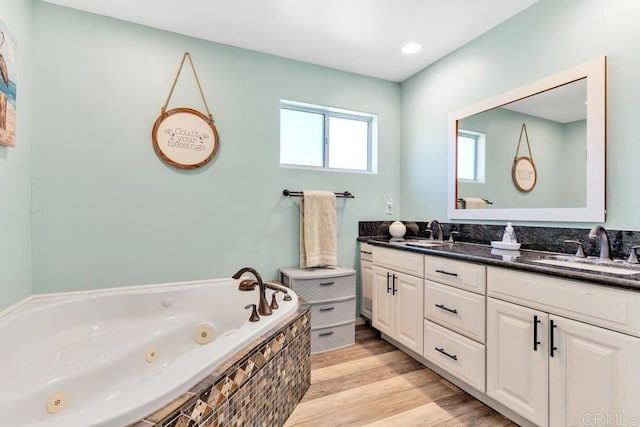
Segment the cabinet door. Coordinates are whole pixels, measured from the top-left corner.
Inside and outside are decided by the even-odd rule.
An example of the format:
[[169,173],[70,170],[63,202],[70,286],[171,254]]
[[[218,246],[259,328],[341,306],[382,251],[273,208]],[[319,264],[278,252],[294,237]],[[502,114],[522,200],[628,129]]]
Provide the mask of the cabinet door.
[[[487,298],[487,394],[491,397],[538,425],[548,426],[548,314],[491,298]],[[539,343],[534,351],[534,333]]]
[[364,260],[361,260],[361,283],[362,287],[360,291],[361,291],[361,309],[360,311],[362,315],[370,319],[372,318],[372,301],[373,297],[372,295],[373,275],[373,271],[372,262]]
[[639,421],[640,409],[640,339],[631,336],[556,316],[550,315],[550,327],[554,326],[552,345],[557,348],[549,359],[550,396],[550,426],[597,425],[633,425]]
[[402,344],[419,354],[423,353],[423,303],[424,281],[423,279],[396,272],[392,272],[393,276],[392,281],[392,286],[395,290],[395,338]]
[[393,336],[394,305],[393,304],[394,300],[391,290],[391,277],[392,273],[388,270],[378,267],[373,267],[373,281],[372,322],[373,327],[390,336]]

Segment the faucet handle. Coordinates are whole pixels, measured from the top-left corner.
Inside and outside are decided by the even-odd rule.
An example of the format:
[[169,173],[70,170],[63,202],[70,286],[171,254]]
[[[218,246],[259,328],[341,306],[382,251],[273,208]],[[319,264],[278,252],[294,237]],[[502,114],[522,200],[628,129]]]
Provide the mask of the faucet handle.
[[429,229],[424,230],[429,233],[428,241],[429,240],[434,240],[433,234],[433,230]]
[[460,233],[457,231],[450,231],[449,237],[448,240],[449,243],[454,243],[454,235],[458,235]]
[[573,243],[577,244],[577,250],[575,256],[579,258],[586,258],[586,256],[584,252],[584,246],[583,241],[579,240],[564,240],[564,243]]
[[636,245],[631,247],[630,254],[628,259],[627,262],[633,264],[640,264],[640,261],[639,261],[636,249],[640,248],[640,245]]
[[277,303],[276,298],[276,294],[280,293],[277,290],[273,292],[270,307],[273,310],[275,310],[279,308],[279,306]]
[[245,310],[246,309],[252,308],[252,312],[250,317],[249,320],[251,322],[256,322],[260,320],[260,318],[257,312],[256,305],[257,304],[249,304],[245,306]]

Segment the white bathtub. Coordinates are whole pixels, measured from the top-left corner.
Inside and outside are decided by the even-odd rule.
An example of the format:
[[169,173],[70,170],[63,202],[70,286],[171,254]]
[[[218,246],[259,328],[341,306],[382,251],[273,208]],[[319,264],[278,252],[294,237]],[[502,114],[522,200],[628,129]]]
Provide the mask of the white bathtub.
[[[245,305],[258,302],[258,290],[243,292],[238,290],[238,280],[226,279],[200,282],[178,283],[32,297],[0,317],[0,418],[2,426],[122,426],[136,421],[167,404],[194,385],[231,356],[297,310],[297,295],[289,290],[292,301],[283,301],[282,292],[276,296],[280,307],[272,316],[262,316],[259,322],[248,322],[250,310],[244,310]],[[195,342],[196,329],[202,325],[209,325],[213,330],[213,340],[205,345]],[[55,393],[64,393],[59,402],[52,399],[50,408],[63,408],[52,415],[46,409],[47,403]]]

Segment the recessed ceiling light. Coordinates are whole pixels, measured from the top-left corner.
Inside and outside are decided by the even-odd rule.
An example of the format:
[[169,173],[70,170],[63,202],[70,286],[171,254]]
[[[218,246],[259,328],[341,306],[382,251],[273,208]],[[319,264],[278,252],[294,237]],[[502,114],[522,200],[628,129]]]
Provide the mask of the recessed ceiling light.
[[402,47],[401,51],[405,54],[412,54],[416,53],[421,50],[422,46],[419,43],[415,42],[409,42]]

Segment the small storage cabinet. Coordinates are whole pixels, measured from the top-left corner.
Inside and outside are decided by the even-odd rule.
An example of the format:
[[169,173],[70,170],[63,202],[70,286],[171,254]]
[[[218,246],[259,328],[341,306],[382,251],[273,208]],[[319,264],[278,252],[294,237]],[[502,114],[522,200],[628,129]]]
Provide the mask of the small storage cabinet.
[[307,302],[311,305],[311,353],[319,353],[352,345],[355,340],[355,316],[356,304],[355,270],[338,266],[333,268],[302,269],[293,267],[280,269],[280,278],[282,283],[293,290]]

